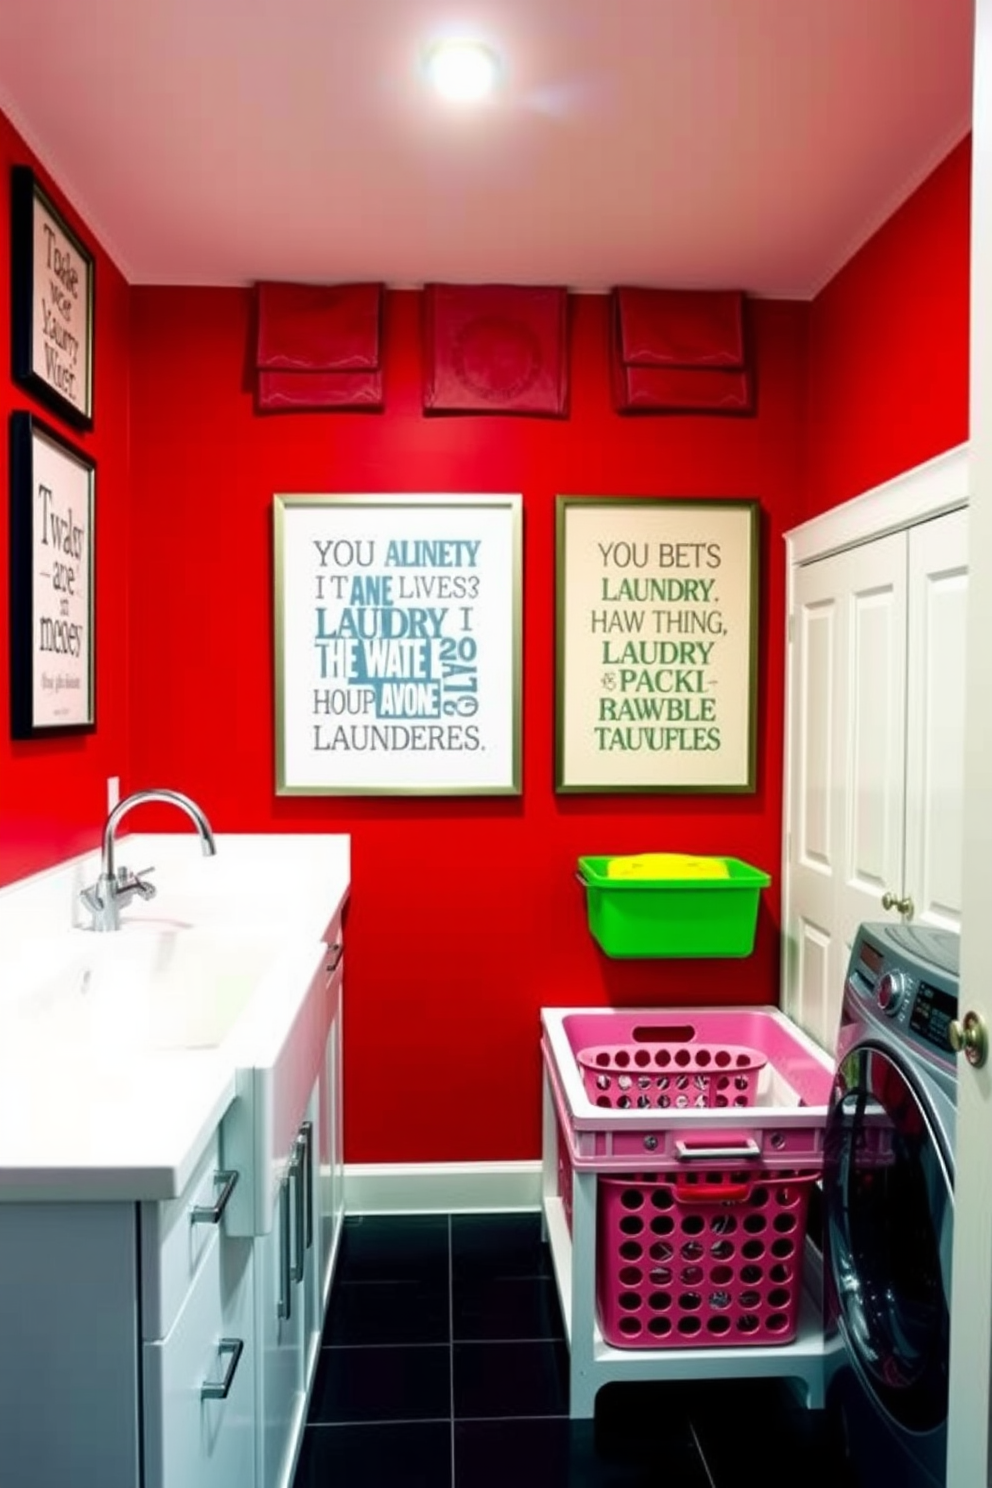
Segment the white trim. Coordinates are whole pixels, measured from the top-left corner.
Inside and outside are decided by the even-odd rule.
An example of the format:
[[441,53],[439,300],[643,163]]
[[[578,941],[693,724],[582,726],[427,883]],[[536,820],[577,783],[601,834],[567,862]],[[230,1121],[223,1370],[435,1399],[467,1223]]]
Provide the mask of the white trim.
[[795,577],[797,567],[965,507],[969,501],[972,478],[968,443],[961,444],[786,532],[786,662],[784,730],[781,938],[780,959],[780,1004],[786,1013],[792,1015],[795,989],[789,986],[788,932],[791,921],[791,880],[788,867],[790,836],[792,829],[792,719],[794,686],[794,641]]
[[487,1212],[541,1210],[541,1161],[529,1161],[413,1164],[399,1165],[346,1164],[344,1171],[345,1213],[354,1214]]
[[966,442],[788,531],[785,535],[788,564],[808,562],[944,514],[967,504],[970,491],[969,448]]

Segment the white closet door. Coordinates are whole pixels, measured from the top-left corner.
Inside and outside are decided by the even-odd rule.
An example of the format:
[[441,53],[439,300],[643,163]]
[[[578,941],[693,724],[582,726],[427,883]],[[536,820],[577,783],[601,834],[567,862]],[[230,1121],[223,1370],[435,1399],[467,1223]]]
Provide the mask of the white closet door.
[[841,861],[841,821],[837,812],[835,783],[843,750],[839,711],[834,706],[843,651],[841,634],[844,607],[842,558],[824,560],[796,570],[792,626],[793,684],[790,714],[792,753],[789,858],[790,882],[789,917],[786,925],[788,1012],[821,1043],[830,1044],[831,990],[837,980],[841,957],[835,942],[837,883]]
[[906,627],[906,536],[894,535],[799,568],[795,575],[792,644],[794,648],[790,708],[790,828],[787,869],[789,877],[786,978],[788,1010],[822,1045],[833,1047],[850,944],[860,920],[884,918],[880,897],[889,886],[898,891],[902,883]]
[[[897,911],[885,912],[881,900],[887,891],[900,897],[903,884],[906,733],[907,633],[907,534],[903,531],[853,549],[845,555],[846,617],[845,653],[847,665],[838,702],[845,713],[845,763],[837,785],[844,798],[844,857],[840,885],[839,930],[845,946],[844,962],[860,922],[898,918]],[[843,977],[835,983],[838,1015]]]
[[961,922],[964,765],[967,512],[962,510],[912,528],[909,534],[909,660],[907,720],[906,839],[904,886],[914,905],[913,921],[960,931]]

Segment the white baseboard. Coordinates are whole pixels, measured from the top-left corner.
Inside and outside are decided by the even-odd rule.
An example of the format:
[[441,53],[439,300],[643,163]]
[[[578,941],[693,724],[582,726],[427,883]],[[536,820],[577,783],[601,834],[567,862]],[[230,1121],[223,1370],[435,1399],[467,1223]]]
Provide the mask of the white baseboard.
[[460,1212],[537,1211],[541,1204],[541,1161],[387,1165],[357,1164],[346,1165],[344,1171],[345,1212],[356,1214],[449,1213]]

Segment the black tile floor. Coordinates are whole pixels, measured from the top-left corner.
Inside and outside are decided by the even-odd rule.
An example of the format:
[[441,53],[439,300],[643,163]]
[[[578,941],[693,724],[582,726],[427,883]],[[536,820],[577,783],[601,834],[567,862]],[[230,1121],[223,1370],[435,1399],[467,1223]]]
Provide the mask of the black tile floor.
[[294,1488],[661,1488],[847,1488],[849,1480],[821,1415],[797,1407],[785,1383],[775,1381],[680,1384],[611,1384],[599,1391],[595,1421],[571,1421],[568,1416],[567,1351],[549,1255],[536,1214],[348,1218],[345,1227]]

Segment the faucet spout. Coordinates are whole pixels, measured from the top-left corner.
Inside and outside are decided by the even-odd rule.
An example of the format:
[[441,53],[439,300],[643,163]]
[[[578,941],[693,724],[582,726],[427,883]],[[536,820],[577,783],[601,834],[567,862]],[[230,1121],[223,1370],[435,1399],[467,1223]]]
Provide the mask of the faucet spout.
[[171,804],[181,809],[190,817],[200,836],[203,856],[216,855],[216,845],[210,824],[201,808],[189,797],[183,793],[167,789],[150,789],[133,793],[119,802],[109,814],[103,831],[101,877],[115,877],[115,833],[124,816],[137,806],[149,803]]
[[156,893],[154,885],[123,867],[117,868],[115,861],[116,832],[123,818],[135,807],[148,803],[170,804],[179,808],[191,819],[199,835],[203,854],[210,857],[216,853],[216,844],[210,824],[201,808],[189,797],[180,792],[164,789],[151,789],[134,793],[118,803],[109,814],[103,830],[100,874],[97,883],[83,890],[81,896],[93,919],[93,929],[97,931],[115,931],[120,929],[120,911],[136,894],[147,900]]

